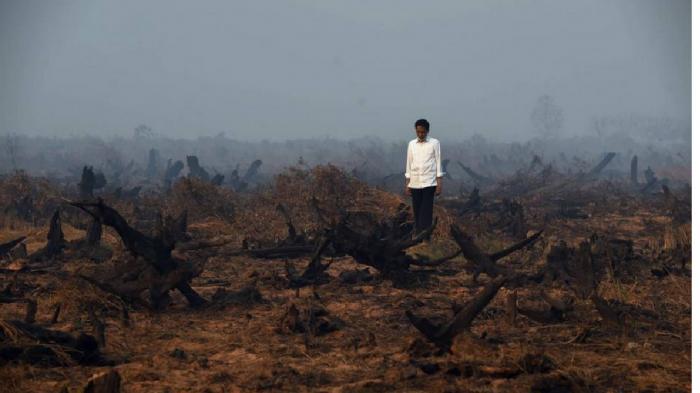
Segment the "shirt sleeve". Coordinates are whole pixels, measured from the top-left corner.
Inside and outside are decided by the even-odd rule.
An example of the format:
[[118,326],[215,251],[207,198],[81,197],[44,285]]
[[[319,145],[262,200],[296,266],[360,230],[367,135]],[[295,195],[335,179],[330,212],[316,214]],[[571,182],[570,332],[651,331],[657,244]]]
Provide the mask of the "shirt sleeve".
[[435,141],[435,147],[434,145],[437,170],[437,177],[439,178],[443,177],[445,173],[442,170],[442,163],[440,145],[439,141]]
[[412,158],[411,143],[409,142],[407,150],[407,155],[406,166],[405,177],[406,179],[410,179],[411,168],[412,162]]

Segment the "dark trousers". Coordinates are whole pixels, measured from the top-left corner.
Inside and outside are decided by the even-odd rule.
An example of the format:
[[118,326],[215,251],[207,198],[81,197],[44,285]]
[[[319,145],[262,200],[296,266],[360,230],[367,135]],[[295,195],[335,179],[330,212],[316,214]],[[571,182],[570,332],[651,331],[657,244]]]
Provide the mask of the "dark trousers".
[[414,216],[414,223],[415,233],[418,234],[432,225],[432,221],[434,196],[436,187],[432,186],[418,189],[410,188],[411,192]]

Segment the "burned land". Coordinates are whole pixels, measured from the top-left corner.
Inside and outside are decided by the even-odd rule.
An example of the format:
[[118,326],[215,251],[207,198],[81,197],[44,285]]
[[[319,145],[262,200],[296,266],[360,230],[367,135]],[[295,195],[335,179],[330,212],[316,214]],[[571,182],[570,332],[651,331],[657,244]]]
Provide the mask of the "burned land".
[[231,391],[410,392],[686,392],[691,386],[691,192],[680,165],[652,168],[647,155],[603,153],[590,160],[552,160],[525,150],[491,155],[480,165],[455,159],[448,169],[444,195],[437,200],[432,228],[414,234],[409,200],[400,194],[403,173],[380,173],[365,161],[346,166],[297,164],[274,172],[264,172],[265,160],[252,160],[230,172],[216,172],[196,155],[165,161],[154,148],[145,163],[115,162],[103,168],[82,165],[70,174],[13,172],[0,178],[0,377],[3,392],[227,392]]

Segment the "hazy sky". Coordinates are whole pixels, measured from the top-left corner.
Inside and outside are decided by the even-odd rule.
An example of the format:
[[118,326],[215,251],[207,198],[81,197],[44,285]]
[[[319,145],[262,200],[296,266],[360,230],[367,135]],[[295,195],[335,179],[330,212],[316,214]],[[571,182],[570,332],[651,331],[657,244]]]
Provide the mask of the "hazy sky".
[[75,1],[0,0],[0,134],[11,132],[46,135],[94,134],[103,135],[131,135],[135,126],[145,123],[162,135],[191,137],[223,133],[236,138],[256,140],[328,135],[342,138],[376,134],[386,138],[411,137],[414,119],[428,117],[435,137],[462,137],[477,132],[502,138],[530,136],[533,128],[529,116],[540,94],[549,93],[563,109],[567,133],[587,132],[591,116],[638,114],[670,116],[691,123],[691,0],[565,0],[343,1],[318,0],[274,1],[95,0]]

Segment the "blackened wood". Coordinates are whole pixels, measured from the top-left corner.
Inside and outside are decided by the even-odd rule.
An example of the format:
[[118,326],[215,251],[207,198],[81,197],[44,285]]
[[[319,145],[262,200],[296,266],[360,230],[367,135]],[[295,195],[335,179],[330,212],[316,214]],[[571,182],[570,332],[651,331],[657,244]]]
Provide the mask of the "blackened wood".
[[612,160],[615,157],[616,153],[612,152],[610,152],[606,154],[606,155],[588,174],[589,177],[594,177],[599,175],[602,171]]
[[46,252],[45,255],[48,259],[61,253],[66,244],[62,230],[61,224],[60,211],[57,209],[54,213],[51,219],[49,230],[47,237],[48,242],[45,248]]
[[87,231],[85,240],[88,245],[99,245],[102,235],[102,226],[101,222],[97,219],[93,219],[90,224]]
[[506,277],[498,277],[487,284],[473,300],[459,310],[453,318],[447,323],[443,325],[435,325],[425,318],[416,317],[410,310],[405,313],[412,324],[431,341],[443,350],[449,351],[454,338],[459,334],[469,328],[476,317],[492,300],[506,281]]
[[37,303],[35,300],[31,299],[27,299],[26,302],[26,308],[24,322],[29,324],[34,323],[36,319],[37,307]]
[[22,236],[22,237],[15,239],[5,243],[0,244],[0,257],[1,257],[9,253],[13,248],[26,239],[26,236]]

